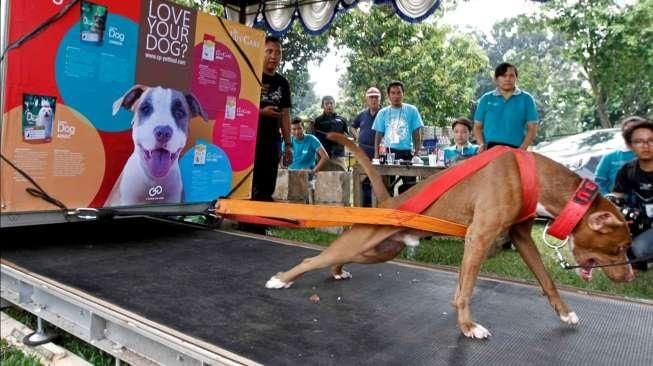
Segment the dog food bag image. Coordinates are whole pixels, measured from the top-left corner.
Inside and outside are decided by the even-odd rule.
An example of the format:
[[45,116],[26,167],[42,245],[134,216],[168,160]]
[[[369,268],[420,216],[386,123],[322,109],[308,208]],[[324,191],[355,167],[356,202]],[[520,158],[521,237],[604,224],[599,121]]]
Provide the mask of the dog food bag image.
[[210,35],[205,34],[202,46],[202,60],[213,61],[214,61],[215,57],[215,37]]
[[89,2],[85,1],[81,1],[81,18],[80,25],[81,29],[80,36],[82,41],[92,43],[101,43],[103,39],[103,33],[104,33],[107,15],[107,7]]
[[54,118],[56,102],[56,97],[30,94],[23,94],[23,101],[22,124],[22,134],[24,142],[36,143],[49,142],[52,138],[52,130]]

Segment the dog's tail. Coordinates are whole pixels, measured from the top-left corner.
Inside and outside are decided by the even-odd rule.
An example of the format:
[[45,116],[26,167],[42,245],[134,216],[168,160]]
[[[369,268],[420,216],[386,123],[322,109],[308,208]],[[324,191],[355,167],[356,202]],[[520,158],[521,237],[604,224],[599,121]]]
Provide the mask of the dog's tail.
[[367,155],[354,143],[343,134],[332,132],[327,134],[327,138],[348,148],[353,153],[357,160],[362,166],[364,171],[370,180],[373,190],[378,202],[383,202],[389,198],[389,194],[382,180],[381,176],[375,168],[372,165]]

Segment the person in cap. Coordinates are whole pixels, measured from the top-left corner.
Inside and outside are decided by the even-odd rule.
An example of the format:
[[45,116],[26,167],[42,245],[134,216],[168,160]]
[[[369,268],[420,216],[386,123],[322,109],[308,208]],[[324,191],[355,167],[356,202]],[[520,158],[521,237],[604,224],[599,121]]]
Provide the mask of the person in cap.
[[[369,87],[365,93],[365,97],[367,108],[359,113],[354,119],[350,128],[350,133],[357,141],[359,146],[367,155],[370,159],[374,158],[374,146],[375,132],[372,127],[375,117],[380,109],[381,93],[379,89],[375,87]],[[372,191],[369,179],[365,178],[362,183],[361,187],[362,193],[362,203],[363,207],[371,207],[372,203]]]
[[451,126],[454,139],[454,145],[446,147],[444,150],[444,157],[445,165],[448,166],[452,165],[461,160],[463,160],[477,154],[479,150],[479,146],[469,142],[469,138],[471,134],[473,126],[471,120],[465,117],[460,117],[455,119]]
[[347,120],[335,112],[335,101],[333,97],[327,95],[322,98],[322,103],[323,113],[315,119],[311,126],[311,131],[318,139],[329,155],[330,159],[321,170],[326,171],[347,171],[347,165],[344,156],[344,147],[327,139],[326,135],[331,132],[335,132],[344,134],[348,134]]

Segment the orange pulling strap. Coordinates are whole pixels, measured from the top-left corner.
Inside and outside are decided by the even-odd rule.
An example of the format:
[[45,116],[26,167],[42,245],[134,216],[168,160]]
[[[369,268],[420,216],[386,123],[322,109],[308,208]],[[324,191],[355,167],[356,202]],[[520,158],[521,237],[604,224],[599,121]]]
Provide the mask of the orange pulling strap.
[[466,226],[459,224],[415,213],[392,209],[348,207],[313,205],[228,199],[220,199],[216,205],[216,213],[220,215],[237,221],[286,227],[316,227],[341,226],[355,224],[386,225],[416,229],[460,237],[464,237],[466,232]]
[[367,208],[331,206],[320,206],[300,204],[226,199],[219,200],[216,205],[216,214],[242,222],[294,228],[340,226],[355,224],[386,225],[409,228],[461,237],[465,237],[466,227],[463,225],[420,214],[441,196],[462,180],[473,174],[501,155],[510,152],[515,154],[522,183],[522,209],[519,222],[534,217],[539,193],[539,189],[534,157],[532,153],[503,146],[497,146],[446,170],[421,191],[406,201],[397,209]]

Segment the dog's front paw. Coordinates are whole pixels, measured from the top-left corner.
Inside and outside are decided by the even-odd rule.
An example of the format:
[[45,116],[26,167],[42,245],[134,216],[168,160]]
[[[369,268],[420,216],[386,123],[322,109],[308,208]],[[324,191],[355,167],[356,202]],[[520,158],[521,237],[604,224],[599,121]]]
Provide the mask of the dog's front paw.
[[469,338],[484,339],[488,338],[491,334],[488,329],[479,324],[475,323],[471,323],[466,326],[461,326],[461,329],[464,335]]
[[344,270],[340,270],[342,271],[338,274],[333,274],[333,278],[336,280],[340,280],[352,278],[352,274],[349,272]]
[[271,289],[282,289],[289,288],[293,283],[292,281],[288,282],[283,282],[280,278],[275,275],[276,276],[273,276],[266,282],[265,287]]
[[563,323],[570,325],[576,325],[579,323],[579,319],[576,313],[574,312],[570,312],[566,315],[560,314],[560,318]]

